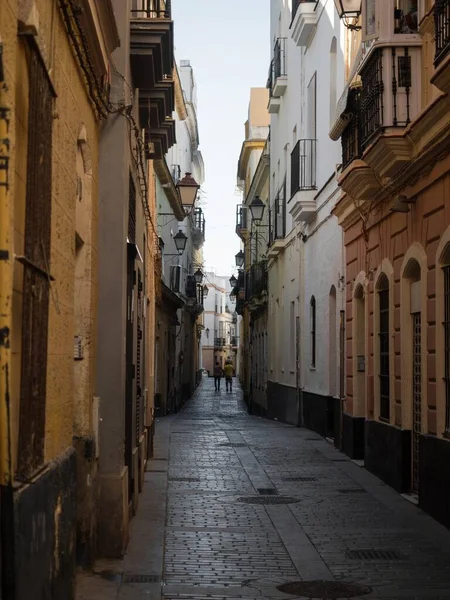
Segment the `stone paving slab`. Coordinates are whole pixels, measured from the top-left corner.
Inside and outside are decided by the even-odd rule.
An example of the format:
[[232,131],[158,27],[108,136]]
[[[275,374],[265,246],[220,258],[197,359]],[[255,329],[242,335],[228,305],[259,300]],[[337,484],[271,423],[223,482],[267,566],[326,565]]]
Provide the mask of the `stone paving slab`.
[[292,581],[322,580],[357,583],[371,588],[373,592],[363,597],[372,600],[450,600],[450,533],[379,480],[351,461],[314,432],[247,415],[238,384],[231,393],[215,393],[212,380],[206,379],[179,415],[157,421],[155,457],[167,460],[149,462],[138,514],[133,521],[130,546],[124,559],[103,568],[121,575],[155,575],[160,581],[141,583],[109,582],[99,576],[102,566],[96,568],[97,575],[79,576],[77,600],[138,600],[145,598],[172,600],[244,600],[295,598],[276,589],[278,585]]

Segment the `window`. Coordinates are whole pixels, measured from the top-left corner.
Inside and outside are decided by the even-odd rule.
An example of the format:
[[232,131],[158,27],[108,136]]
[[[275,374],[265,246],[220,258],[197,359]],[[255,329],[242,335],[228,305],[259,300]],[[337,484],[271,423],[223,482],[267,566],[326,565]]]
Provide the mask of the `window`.
[[307,129],[307,139],[316,139],[316,105],[317,103],[316,98],[317,78],[315,72],[308,85],[307,90],[307,121],[306,125]]
[[378,292],[379,296],[379,368],[380,390],[380,418],[386,420],[390,420],[390,354],[389,347],[390,343],[389,334],[389,283],[386,276],[382,276],[382,280],[380,283]]
[[32,44],[29,56],[29,121],[27,160],[27,180],[25,206],[25,230],[24,251],[25,259],[23,281],[22,320],[22,339],[18,463],[18,473],[25,476],[33,472],[44,462],[48,337],[49,304],[50,292],[48,267],[50,260],[51,235],[52,177],[52,151],[53,95],[43,63]]
[[216,292],[215,297],[215,313],[218,313],[218,295]]
[[446,266],[443,268],[444,278],[444,357],[445,371],[444,375],[445,387],[445,435],[450,437],[450,266]]
[[313,295],[310,302],[310,343],[311,359],[310,364],[311,368],[315,368],[316,364],[316,301]]

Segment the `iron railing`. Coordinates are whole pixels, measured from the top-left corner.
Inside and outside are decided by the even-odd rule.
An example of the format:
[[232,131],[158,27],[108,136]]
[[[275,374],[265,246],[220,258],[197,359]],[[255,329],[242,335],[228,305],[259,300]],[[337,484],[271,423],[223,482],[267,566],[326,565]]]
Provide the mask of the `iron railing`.
[[230,341],[231,346],[236,347],[238,344],[238,338],[235,336],[231,336]]
[[351,120],[343,131],[341,139],[342,143],[342,171],[354,160],[361,157],[362,153],[360,123],[360,89],[356,88],[349,90],[349,92],[346,110],[352,115]]
[[225,346],[226,344],[226,339],[221,337],[219,337],[214,339],[214,345],[216,348],[220,348]]
[[312,4],[312,3],[316,4],[317,2],[317,0],[293,0],[292,9],[292,19],[293,21],[295,17],[299,6],[304,3],[308,3]]
[[269,209],[269,247],[278,239],[283,239],[286,234],[286,212],[285,189],[285,184],[280,189],[272,204]]
[[274,47],[273,70],[273,83],[275,83],[276,79],[282,76],[287,76],[286,65],[286,38],[278,38],[276,42]]
[[171,0],[133,0],[131,12],[133,18],[142,19],[171,19]]
[[435,54],[434,65],[437,67],[450,51],[450,0],[436,0],[434,10],[435,34]]
[[247,228],[247,207],[241,204],[239,204],[236,208],[236,230],[246,230]]
[[374,51],[371,57],[361,73],[362,84],[361,103],[361,144],[363,148],[365,147],[372,136],[383,127],[384,102],[383,97],[384,89],[383,72],[382,49]]
[[[360,125],[361,149],[365,150],[375,134],[383,131],[385,127],[405,127],[411,122],[411,113],[410,98],[412,82],[412,76],[410,48],[391,47],[375,50],[361,72],[362,87],[360,98]],[[383,60],[392,62],[392,73],[389,78],[390,90],[384,78],[383,67]],[[392,116],[392,121],[386,122],[384,101],[391,103],[389,112]],[[398,94],[401,87],[402,95]],[[401,120],[400,115],[405,116]]]
[[306,190],[313,190],[317,188],[316,179],[316,139],[302,139],[298,141],[291,154],[291,198],[297,191]]
[[201,208],[195,208],[193,215],[193,224],[195,229],[200,230],[202,235],[204,236],[205,232],[205,218],[203,212]]
[[268,289],[268,276],[267,261],[263,260],[252,264],[250,269],[246,277],[246,301],[250,300],[253,296],[258,296]]

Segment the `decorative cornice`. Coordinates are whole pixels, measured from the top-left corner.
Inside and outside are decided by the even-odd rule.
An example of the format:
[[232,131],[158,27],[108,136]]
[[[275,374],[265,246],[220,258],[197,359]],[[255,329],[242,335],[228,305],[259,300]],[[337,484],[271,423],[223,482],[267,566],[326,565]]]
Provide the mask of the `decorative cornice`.
[[253,150],[264,149],[266,141],[265,139],[251,139],[243,142],[239,159],[238,166],[238,178],[245,181],[246,170],[251,152]]

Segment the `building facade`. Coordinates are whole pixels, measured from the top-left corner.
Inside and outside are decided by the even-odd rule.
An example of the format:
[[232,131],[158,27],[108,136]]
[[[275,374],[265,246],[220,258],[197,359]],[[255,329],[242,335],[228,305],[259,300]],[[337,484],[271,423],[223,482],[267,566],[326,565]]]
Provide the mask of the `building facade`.
[[340,157],[339,146],[327,136],[334,119],[336,100],[344,85],[344,61],[341,49],[344,29],[333,2],[295,2],[287,4],[274,0],[271,4],[271,36],[272,58],[268,78],[270,125],[270,171],[268,263],[269,312],[268,323],[268,369],[267,414],[294,424],[302,424],[339,442],[341,405],[343,392],[343,339],[342,318],[344,307],[344,262],[342,233],[332,212],[339,196],[335,173]]
[[[161,294],[157,302],[155,359],[156,366],[155,408],[158,416],[176,412],[191,395],[197,385],[199,366],[199,319],[203,309],[203,282],[198,278],[203,276],[203,262],[202,249],[205,239],[205,222],[199,189],[204,180],[203,158],[199,149],[199,135],[196,112],[197,106],[195,77],[189,61],[183,60],[174,70],[175,92],[174,117],[176,137],[174,145],[170,148],[162,160],[155,165],[155,187],[157,222],[162,253]],[[181,233],[185,240],[182,252],[177,249],[175,237]],[[193,192],[187,195],[187,200],[183,199],[182,188]]]
[[450,523],[448,460],[449,454],[450,403],[448,335],[450,242],[449,213],[449,115],[447,103],[450,77],[448,21],[449,2],[418,1],[414,2],[362,2],[361,31],[346,36],[347,76],[346,96],[340,100],[340,120],[334,132],[342,135],[342,170],[339,177],[341,193],[335,212],[344,231],[346,255],[346,330],[347,393],[343,420],[344,450],[351,456],[364,457],[366,467],[400,492],[415,494],[420,506],[448,527]]
[[82,1],[82,11],[74,11],[72,2],[6,0],[0,7],[0,102],[2,179],[0,189],[0,292],[1,304],[0,377],[1,397],[0,420],[1,510],[2,518],[1,581],[4,598],[73,597],[75,563],[84,532],[96,535],[95,497],[98,487],[96,371],[98,279],[99,166],[100,128],[111,107],[108,92],[110,81],[109,56],[120,43],[111,2]]
[[201,336],[202,368],[208,372],[209,376],[213,376],[214,365],[218,362],[222,369],[227,359],[231,359],[237,373],[239,372],[238,350],[239,342],[239,330],[238,317],[235,311],[236,302],[231,293],[232,289],[227,277],[217,275],[212,272],[206,272],[206,278],[207,294],[204,301],[203,326]]
[[[238,185],[243,195],[243,202],[237,206],[236,217],[236,232],[242,241],[244,263],[239,273],[234,293],[238,300],[237,311],[242,317],[241,332],[241,380],[250,411],[256,414],[265,414],[267,406],[268,308],[268,284],[267,251],[269,243],[269,195],[270,191],[269,174],[269,114],[267,110],[269,95],[266,88],[253,88],[250,93],[249,112],[245,127],[245,135],[238,164]],[[255,199],[264,206],[260,219],[254,219],[251,205]]]

